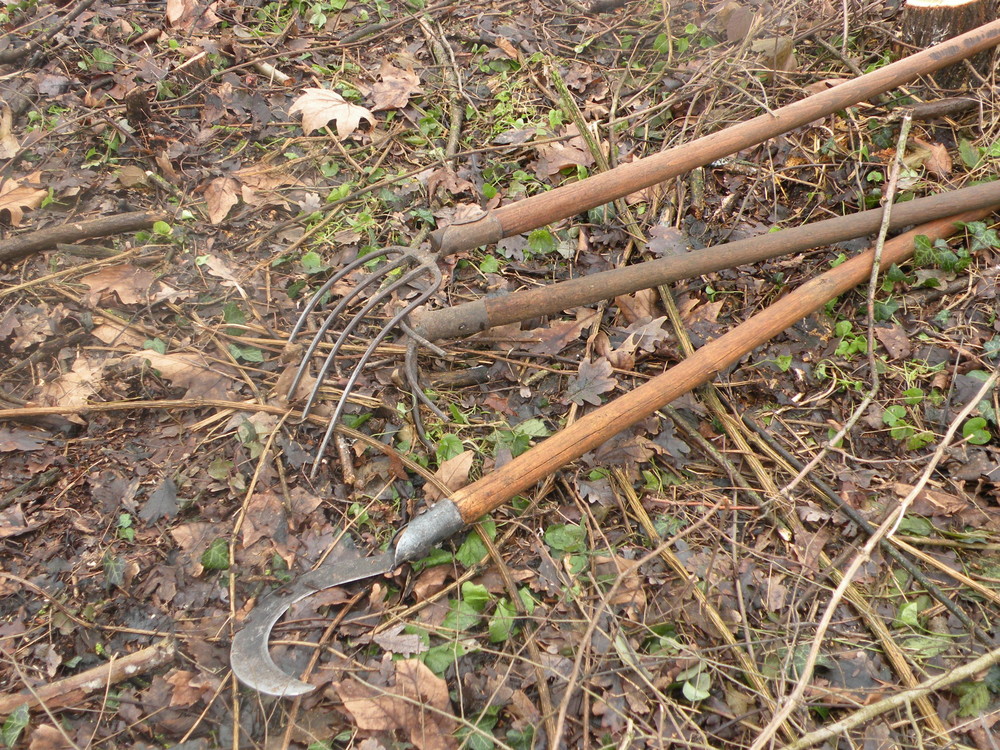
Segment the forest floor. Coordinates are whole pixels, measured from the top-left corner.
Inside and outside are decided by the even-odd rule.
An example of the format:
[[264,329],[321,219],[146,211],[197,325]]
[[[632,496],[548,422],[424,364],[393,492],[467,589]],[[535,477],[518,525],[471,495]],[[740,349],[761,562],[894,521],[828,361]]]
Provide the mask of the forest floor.
[[[0,5],[3,114],[0,130],[0,682],[0,742],[11,748],[527,748],[962,747],[996,750],[1000,701],[996,624],[1000,619],[1000,407],[991,379],[1000,353],[995,216],[918,247],[918,260],[831,300],[687,393],[520,492],[473,529],[385,578],[330,589],[302,601],[273,632],[276,662],[318,688],[297,701],[267,698],[238,684],[229,667],[230,639],[266,592],[327,560],[374,552],[430,503],[484,476],[510,476],[509,462],[651,379],[875,242],[873,235],[715,272],[420,348],[416,371],[426,398],[414,399],[404,363],[407,338],[394,330],[360,371],[338,433],[313,466],[340,390],[375,330],[421,290],[421,277],[376,300],[323,379],[315,380],[330,340],[322,338],[304,381],[319,390],[306,422],[302,388],[288,393],[305,347],[341,295],[356,290],[360,301],[330,320],[334,336],[374,289],[358,287],[387,246],[428,246],[428,232],[713,133],[900,59],[898,4],[875,2],[602,2],[494,0],[469,8],[450,0],[282,0],[53,3],[28,0]],[[434,309],[706,248],[880,206],[890,187],[901,202],[991,179],[1000,164],[1000,85],[968,70],[960,92],[923,78],[601,207],[439,261],[444,281],[424,305]],[[334,284],[291,345],[288,339],[311,294],[340,267],[362,255],[372,260]],[[902,506],[903,516],[869,557],[863,551],[871,532]],[[80,225],[57,242],[17,249],[44,229]],[[809,734],[843,719],[833,740]],[[798,686],[802,692],[783,720],[777,713]],[[966,101],[932,112],[926,106],[956,96]],[[88,220],[128,221],[97,233]]]

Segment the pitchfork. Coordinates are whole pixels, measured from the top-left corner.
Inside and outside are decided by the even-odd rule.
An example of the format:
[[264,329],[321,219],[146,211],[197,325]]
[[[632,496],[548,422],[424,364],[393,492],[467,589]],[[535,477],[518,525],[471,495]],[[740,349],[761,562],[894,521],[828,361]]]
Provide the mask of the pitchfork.
[[[396,246],[355,259],[335,274],[310,299],[289,337],[292,342],[305,327],[308,318],[337,283],[374,259],[385,257],[387,261],[332,308],[310,343],[289,391],[291,400],[307,372],[313,354],[344,311],[366,290],[377,287],[377,291],[344,326],[320,369],[303,411],[306,416],[314,405],[323,382],[347,339],[376,307],[404,287],[424,278],[426,282],[419,293],[388,320],[371,340],[346,381],[317,454],[313,469],[314,475],[363,368],[367,365],[379,345],[439,288],[444,280],[436,262],[442,257],[498,241],[564,219],[673,178],[889,90],[916,77],[954,63],[994,46],[1000,36],[1000,20],[827,90],[707,136],[568,185],[460,221],[431,233],[432,252]],[[411,334],[410,352],[421,340]],[[415,395],[422,395],[419,385],[411,382]],[[399,269],[401,273],[397,279],[388,278]]]

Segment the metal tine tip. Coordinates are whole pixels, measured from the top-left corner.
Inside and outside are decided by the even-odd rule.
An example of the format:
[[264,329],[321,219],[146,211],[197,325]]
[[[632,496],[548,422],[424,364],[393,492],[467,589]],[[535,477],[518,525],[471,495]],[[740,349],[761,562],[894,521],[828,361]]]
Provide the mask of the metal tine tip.
[[[307,371],[310,360],[330,328],[353,300],[368,287],[379,282],[387,275],[396,269],[406,265],[413,260],[411,256],[404,255],[396,260],[381,267],[367,276],[356,288],[339,300],[338,304],[329,312],[321,326],[313,337],[306,351],[302,357],[294,378],[288,389],[288,399],[292,399]],[[290,343],[301,329],[304,320],[315,307],[314,301],[327,291],[338,280],[333,276],[313,298],[299,319],[289,338]],[[375,297],[381,300],[382,294],[381,290]],[[358,315],[362,317],[367,313],[367,309]],[[348,269],[342,269],[337,275],[343,274]],[[325,377],[326,367],[320,377]],[[352,261],[353,266],[357,267],[357,261]],[[311,407],[312,398],[308,403]],[[302,418],[307,417],[307,411]]]
[[[317,375],[316,381],[303,408],[303,419],[308,415],[317,397],[323,382],[331,369],[341,348],[348,338],[371,311],[389,297],[398,289],[410,283],[417,277],[431,273],[429,266],[419,265],[395,281],[381,289],[367,301],[365,305],[349,320],[331,348]],[[374,341],[381,343],[399,320],[395,318],[380,330]],[[358,373],[366,361],[363,357],[355,366],[351,374]]]
[[[426,289],[393,316],[372,340],[353,369],[338,401],[333,414],[329,422],[320,446],[315,455],[310,477],[314,479],[320,467],[320,459],[324,455],[352,391],[362,370],[379,345],[402,320],[433,295],[440,287],[443,282],[443,277],[439,268],[433,264],[429,266],[423,265],[412,271],[407,276],[430,271],[432,278]],[[316,383],[322,382],[320,377]],[[318,391],[318,387],[313,390]]]

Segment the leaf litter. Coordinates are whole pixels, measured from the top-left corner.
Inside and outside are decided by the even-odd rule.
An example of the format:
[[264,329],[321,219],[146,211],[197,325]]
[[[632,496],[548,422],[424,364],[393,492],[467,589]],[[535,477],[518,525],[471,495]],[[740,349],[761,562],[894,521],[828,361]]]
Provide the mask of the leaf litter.
[[[705,13],[694,6],[672,7],[669,29],[655,12],[427,7],[443,34],[415,22],[399,2],[302,8],[171,1],[161,8],[95,2],[59,32],[62,57],[41,57],[23,78],[39,97],[30,110],[0,117],[0,146],[13,161],[0,191],[0,217],[12,236],[136,208],[177,209],[163,226],[50,249],[0,264],[0,405],[17,419],[0,425],[0,535],[8,546],[5,570],[40,589],[0,580],[1,634],[20,670],[0,669],[6,693],[59,681],[175,634],[186,661],[110,687],[114,700],[59,711],[60,727],[78,742],[137,748],[196,741],[200,747],[261,745],[291,722],[290,747],[528,747],[549,745],[560,714],[563,746],[747,746],[754,734],[733,717],[771,711],[749,674],[777,693],[803,661],[825,572],[864,543],[858,526],[811,488],[796,490],[791,532],[756,510],[749,487],[770,498],[797,470],[738,424],[745,415],[802,461],[846,420],[870,378],[862,295],[845,296],[721,375],[722,411],[703,393],[677,400],[677,424],[660,414],[641,421],[407,572],[306,600],[277,635],[288,643],[316,642],[331,618],[342,618],[310,679],[322,687],[298,713],[263,712],[256,698],[228,691],[227,649],[230,630],[270,587],[344,549],[344,529],[362,550],[373,550],[437,495],[419,467],[453,491],[682,358],[682,340],[655,289],[489,332],[420,357],[420,378],[445,418],[425,412],[422,443],[391,343],[362,377],[350,423],[386,448],[355,440],[324,457],[315,483],[307,480],[318,429],[280,416],[299,356],[283,343],[307,296],[340,264],[382,246],[422,241],[424,231],[597,172],[596,159],[544,66],[555,64],[606,159],[620,164],[760,112],[851,75],[824,47],[794,33],[824,20],[823,8],[786,4],[765,15],[739,1]],[[607,270],[642,257],[679,253],[879,202],[897,127],[889,110],[856,108],[673,182],[535,233],[448,259],[436,306]],[[956,590],[951,571],[964,570],[980,588],[954,598],[981,628],[995,619],[998,456],[994,404],[983,402],[900,525],[908,544],[924,547],[920,581],[879,552],[861,570],[870,613],[838,608],[839,640],[828,639],[796,725],[810,729],[905,686],[871,618],[879,615],[920,671],[963,662],[982,647],[928,584]],[[880,402],[812,472],[874,525],[913,486],[934,444],[1000,352],[991,315],[997,249],[987,226],[969,228],[970,265],[957,271],[961,241],[931,250],[951,265],[887,272],[875,334]],[[700,346],[860,247],[861,242],[671,284],[685,333]],[[991,169],[1000,151],[976,115],[920,124],[907,149],[905,190],[922,196]],[[920,728],[975,746],[970,718],[987,723],[998,697],[987,674],[936,693],[913,713]],[[875,66],[899,18],[861,10],[852,22],[858,57]],[[60,746],[62,733],[39,714],[8,718],[24,747]],[[853,731],[853,742],[914,741],[909,713]],[[274,655],[304,670],[312,651],[280,645]],[[406,287],[373,312],[386,318],[414,292]],[[353,355],[345,366],[320,387],[321,415]],[[729,635],[753,642],[751,671]],[[668,538],[673,545],[638,569],[633,563]],[[721,82],[752,79],[763,88],[752,95]],[[334,298],[362,281],[362,271],[332,291]],[[25,42],[34,33],[12,21],[12,35]],[[489,379],[448,383],[482,368]],[[70,418],[30,411],[49,405]]]

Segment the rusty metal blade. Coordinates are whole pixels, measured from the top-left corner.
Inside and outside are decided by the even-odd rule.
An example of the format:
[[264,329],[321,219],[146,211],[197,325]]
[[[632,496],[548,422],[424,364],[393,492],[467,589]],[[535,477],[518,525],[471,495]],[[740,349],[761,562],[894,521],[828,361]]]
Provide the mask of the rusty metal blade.
[[287,587],[277,589],[264,597],[246,618],[243,628],[234,636],[230,654],[231,666],[236,677],[245,685],[261,693],[278,697],[293,697],[313,691],[314,686],[295,678],[279,668],[270,655],[268,644],[271,630],[292,604],[318,591],[390,572],[395,566],[395,551],[390,551],[374,556],[339,560],[319,567],[300,577]]

